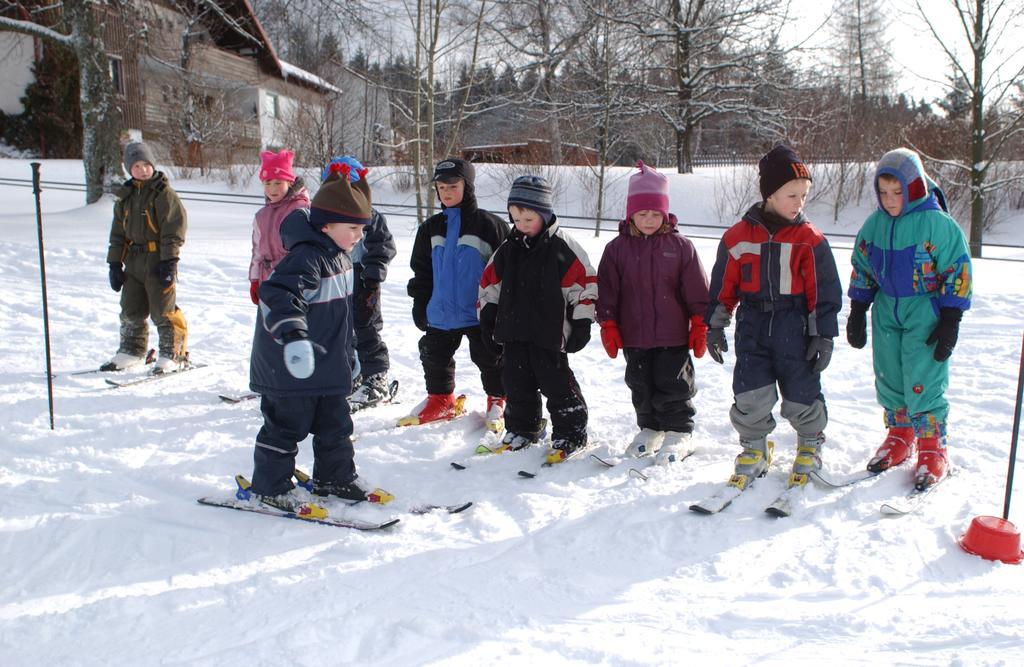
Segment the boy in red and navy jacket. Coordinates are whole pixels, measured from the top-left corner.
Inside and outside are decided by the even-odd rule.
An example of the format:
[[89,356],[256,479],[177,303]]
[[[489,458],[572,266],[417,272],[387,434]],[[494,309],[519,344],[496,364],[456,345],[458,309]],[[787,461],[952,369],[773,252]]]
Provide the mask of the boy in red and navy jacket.
[[823,234],[804,217],[802,212],[812,180],[807,168],[791,148],[778,145],[759,161],[760,189],[764,201],[751,207],[740,221],[727,230],[720,243],[710,283],[710,301],[706,314],[708,351],[714,360],[723,364],[722,353],[729,350],[724,331],[736,309],[736,361],[733,377],[734,403],[730,411],[731,422],[738,433],[743,451],[736,459],[736,470],[729,484],[743,490],[751,480],[765,474],[772,458],[766,437],[777,426],[771,411],[782,393],[781,414],[796,430],[798,450],[788,486],[803,486],[809,472],[821,467],[820,452],[828,417],[819,375],[827,367],[838,330],[837,315],[841,308],[842,288],[831,249]]
[[588,409],[566,355],[578,352],[589,342],[598,290],[596,273],[581,245],[560,229],[552,207],[552,191],[546,179],[528,174],[515,179],[508,198],[509,216],[515,227],[494,253],[483,272],[479,285],[477,306],[482,340],[496,351],[503,348],[503,382],[507,395],[506,432],[501,446],[516,450],[537,442],[542,429],[541,395],[545,396],[552,424],[551,448],[547,455],[548,463],[558,463],[587,446]]

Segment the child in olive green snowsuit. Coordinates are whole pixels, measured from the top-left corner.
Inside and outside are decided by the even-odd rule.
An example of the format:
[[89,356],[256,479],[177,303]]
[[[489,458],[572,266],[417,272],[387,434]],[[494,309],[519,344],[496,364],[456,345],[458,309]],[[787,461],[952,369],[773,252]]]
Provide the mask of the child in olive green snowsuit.
[[884,409],[888,436],[867,466],[870,471],[879,472],[909,459],[917,439],[918,459],[914,474],[915,487],[923,490],[943,477],[947,468],[946,423],[949,406],[945,394],[949,381],[949,358],[957,341],[960,318],[971,305],[972,284],[971,265],[964,233],[948,213],[943,193],[926,175],[919,156],[909,149],[897,149],[886,154],[877,162],[875,184],[879,207],[865,222],[858,235],[852,257],[853,271],[848,294],[852,302],[847,325],[847,341],[857,349],[866,345],[866,312],[871,308],[873,362],[877,399]]
[[115,203],[107,257],[111,289],[121,292],[120,346],[113,358],[103,366],[103,370],[119,370],[143,363],[148,343],[147,317],[152,317],[159,333],[159,355],[154,372],[171,372],[183,366],[186,357],[187,327],[184,316],[176,304],[176,268],[187,227],[186,212],[164,173],[155,170],[153,153],[147,145],[138,142],[127,145],[124,152],[124,166],[133,177],[112,191],[119,200]]

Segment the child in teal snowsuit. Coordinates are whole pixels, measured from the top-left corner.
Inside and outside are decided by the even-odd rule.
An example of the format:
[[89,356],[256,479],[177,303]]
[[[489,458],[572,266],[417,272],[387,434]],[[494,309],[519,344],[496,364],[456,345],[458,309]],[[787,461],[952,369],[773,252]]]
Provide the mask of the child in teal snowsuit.
[[964,233],[947,211],[943,191],[926,175],[918,154],[903,148],[888,152],[877,162],[875,184],[880,208],[868,217],[858,235],[852,256],[853,270],[848,293],[852,303],[847,324],[847,340],[854,348],[863,348],[866,342],[866,313],[872,305],[872,349],[877,400],[883,407],[888,436],[866,467],[873,472],[880,472],[909,459],[917,440],[918,460],[914,473],[915,485],[920,491],[942,479],[947,469],[946,426],[949,406],[945,394],[948,384],[949,358],[957,340],[960,319],[971,303],[972,284],[970,259]]

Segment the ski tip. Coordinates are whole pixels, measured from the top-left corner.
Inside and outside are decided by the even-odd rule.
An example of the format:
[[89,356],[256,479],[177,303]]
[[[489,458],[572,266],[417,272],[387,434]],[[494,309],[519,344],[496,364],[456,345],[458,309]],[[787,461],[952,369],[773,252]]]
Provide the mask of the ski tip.
[[789,512],[777,507],[768,507],[763,511],[770,516],[776,518],[782,518],[790,516]]
[[632,477],[635,477],[641,480],[646,481],[648,480],[648,476],[643,473],[635,468],[630,468],[627,474]]
[[473,505],[473,501],[468,501],[459,505],[453,505],[448,507],[447,510],[449,514],[457,514],[462,512],[468,509]]
[[458,470],[466,470],[467,468],[466,466],[456,462],[451,462],[450,465],[453,469]]
[[394,518],[387,521],[383,522],[379,524],[374,528],[378,529],[383,529],[391,527],[399,523],[401,519],[397,518]]
[[537,474],[528,472],[529,471],[520,470],[517,474],[521,477],[531,479],[536,477],[536,475]]
[[694,504],[689,506],[690,510],[696,513],[704,515],[709,515],[715,513],[698,504]]

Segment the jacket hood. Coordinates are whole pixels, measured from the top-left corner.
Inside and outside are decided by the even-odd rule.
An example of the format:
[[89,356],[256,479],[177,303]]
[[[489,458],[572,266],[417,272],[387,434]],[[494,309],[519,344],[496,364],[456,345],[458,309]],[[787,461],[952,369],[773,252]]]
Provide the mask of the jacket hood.
[[302,177],[297,177],[282,199],[276,202],[271,202],[265,198],[265,205],[272,208],[276,208],[297,201],[303,201],[308,208],[310,200],[309,192],[305,187]]
[[134,178],[129,178],[121,184],[111,188],[111,193],[119,199],[123,199],[130,195],[133,190],[154,188],[161,190],[169,185],[169,180],[163,172],[159,171],[155,171],[152,177],[137,187],[136,187]]
[[802,211],[791,221],[772,213],[765,211],[763,207],[763,203],[758,203],[751,206],[743,216],[743,220],[754,225],[763,225],[766,227],[774,226],[778,228],[789,226],[794,226],[808,222]]
[[893,177],[900,183],[903,195],[903,207],[898,217],[902,217],[914,211],[929,208],[940,208],[944,211],[948,211],[944,194],[936,183],[928,177],[918,154],[909,149],[899,148],[884,154],[877,164],[874,185],[879,210],[888,215],[882,205],[878,188],[878,176],[885,175]]
[[282,242],[285,248],[290,251],[296,246],[303,243],[311,243],[329,249],[337,249],[337,245],[323,232],[314,228],[310,221],[308,209],[297,209],[289,214],[282,223],[280,231]]
[[[553,236],[558,227],[557,215],[552,214],[550,220],[546,222],[540,233],[535,238],[528,237],[524,234],[512,223],[508,237],[511,242],[521,245],[529,249],[534,247],[545,240]],[[509,219],[511,224],[511,216]]]

